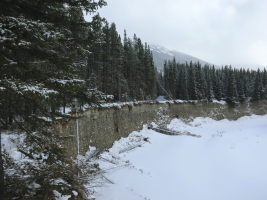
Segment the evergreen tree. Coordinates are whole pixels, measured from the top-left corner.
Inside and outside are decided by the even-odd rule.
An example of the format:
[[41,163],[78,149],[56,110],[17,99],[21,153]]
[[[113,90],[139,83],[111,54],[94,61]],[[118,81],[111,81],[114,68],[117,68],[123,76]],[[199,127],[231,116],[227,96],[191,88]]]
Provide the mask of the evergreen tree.
[[254,85],[253,96],[252,95],[253,100],[257,100],[255,101],[262,99],[264,95],[262,94],[264,94],[263,90],[264,92],[263,88],[261,74],[259,68],[256,74]]
[[188,84],[188,76],[186,68],[186,66],[182,66],[181,69],[179,77],[179,99],[187,100],[189,99]]
[[207,86],[208,79],[206,80],[205,78],[204,71],[199,62],[195,65],[196,69],[196,86],[198,93],[198,98],[200,99],[204,99],[205,97],[205,93],[207,89],[208,85]]
[[205,99],[211,102],[213,99],[222,100],[226,100],[228,103],[233,105],[240,102],[243,102],[254,96],[253,100],[260,100],[266,98],[266,87],[265,85],[267,81],[266,74],[267,74],[265,69],[262,71],[258,70],[258,71],[240,69],[233,69],[227,66],[220,68],[215,68],[215,66],[207,66],[209,65],[202,66],[198,63],[182,64],[177,63],[175,59],[167,61],[165,60],[163,77],[164,87],[167,93],[171,94],[172,98],[196,100],[200,100]]
[[191,61],[189,66],[188,73],[188,78],[189,76],[188,84],[188,88],[189,96],[191,100],[198,100],[200,95],[196,84],[196,78],[195,69],[192,62]]
[[[24,187],[24,190],[14,190],[15,186],[13,180],[15,176],[5,175],[5,180],[10,181],[5,190],[6,194],[6,198],[11,198],[22,199],[26,196],[36,195],[37,200],[46,196],[53,196],[53,190],[57,187],[53,181],[59,177],[64,177],[66,182],[58,190],[66,194],[71,193],[70,189],[73,185],[78,183],[74,175],[70,173],[66,178],[65,174],[66,170],[75,172],[71,161],[64,156],[61,146],[59,144],[59,139],[51,125],[54,123],[57,117],[66,117],[60,112],[60,108],[71,102],[74,97],[80,98],[80,101],[89,101],[89,92],[85,86],[85,81],[79,79],[78,72],[87,66],[88,48],[85,42],[90,24],[84,21],[83,15],[83,11],[92,13],[105,4],[103,0],[95,1],[90,0],[64,1],[33,1],[27,0],[23,1],[7,0],[1,0],[0,5],[1,12],[0,19],[0,25],[1,29],[0,36],[0,64],[1,68],[0,81],[1,94],[0,105],[0,130],[5,129],[16,128],[27,135],[26,142],[27,145],[20,147],[20,151],[30,159],[35,160],[36,165],[21,166],[21,173],[27,171],[27,184],[20,184],[15,187]],[[42,186],[39,188],[30,188],[29,186],[36,183]]]
[[[210,74],[211,72],[212,71],[208,70],[206,72],[206,81],[207,85],[206,90],[206,95],[205,93],[206,98],[208,101],[212,101],[214,98],[213,86],[212,79],[211,75]],[[209,69],[208,67],[207,69]]]
[[145,44],[144,61],[144,72],[145,72],[144,76],[145,88],[145,92],[149,99],[151,99],[155,98],[156,94],[156,70],[154,66],[152,53],[150,50],[150,49],[146,42]]
[[227,84],[226,97],[226,101],[230,104],[236,104],[238,101],[238,95],[237,91],[236,80],[234,72],[231,67],[226,69],[228,71],[227,74]]
[[239,74],[236,70],[237,84],[238,98],[241,103],[245,101],[246,99],[245,89],[244,84],[245,86],[244,80],[244,76],[242,72],[242,69]]
[[213,77],[212,79],[213,83],[214,95],[217,100],[221,100],[223,96],[222,91],[223,93],[222,89],[223,91],[223,85],[221,75],[221,71],[219,70],[216,71],[214,65],[212,68],[212,75],[213,73],[212,77]]

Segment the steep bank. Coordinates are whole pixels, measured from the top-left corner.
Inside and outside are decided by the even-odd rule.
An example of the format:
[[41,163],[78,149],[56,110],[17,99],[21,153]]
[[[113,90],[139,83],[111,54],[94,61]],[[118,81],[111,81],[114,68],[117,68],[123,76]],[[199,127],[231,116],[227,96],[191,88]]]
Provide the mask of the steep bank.
[[[80,140],[80,151],[83,155],[87,151],[89,146],[95,146],[101,150],[110,148],[114,142],[122,137],[126,137],[130,133],[136,130],[140,130],[144,125],[153,121],[167,121],[173,118],[188,119],[198,117],[210,117],[217,120],[226,118],[233,120],[243,116],[254,114],[260,115],[267,114],[267,102],[263,101],[255,103],[242,104],[233,108],[228,106],[229,105],[216,102],[213,103],[209,102],[197,102],[199,103],[189,102],[170,101],[168,102],[146,102],[137,104],[133,103],[127,103],[120,105],[114,105],[103,107],[93,107],[80,114],[78,121],[78,129]],[[59,124],[58,129],[60,136],[62,136],[67,153],[71,156],[75,156],[77,153],[77,142],[76,138],[77,128],[76,120],[69,120],[67,121],[63,121]]]

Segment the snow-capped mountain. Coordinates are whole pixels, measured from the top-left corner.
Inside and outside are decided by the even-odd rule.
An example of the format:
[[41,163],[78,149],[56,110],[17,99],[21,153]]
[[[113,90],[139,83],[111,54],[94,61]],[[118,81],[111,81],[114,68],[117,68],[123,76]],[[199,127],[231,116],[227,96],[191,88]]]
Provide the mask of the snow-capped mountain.
[[154,63],[157,68],[157,69],[161,70],[163,69],[165,60],[172,60],[174,57],[176,60],[176,62],[183,63],[190,63],[191,61],[195,63],[196,62],[198,62],[203,65],[208,64],[210,65],[211,64],[207,62],[200,59],[181,52],[175,51],[170,50],[162,46],[153,44],[149,46],[153,54]]

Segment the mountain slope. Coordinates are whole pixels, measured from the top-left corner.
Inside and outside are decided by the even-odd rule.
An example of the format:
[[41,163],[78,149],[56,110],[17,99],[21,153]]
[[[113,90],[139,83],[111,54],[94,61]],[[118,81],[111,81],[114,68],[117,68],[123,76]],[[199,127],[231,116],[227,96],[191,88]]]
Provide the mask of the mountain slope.
[[157,45],[150,45],[151,50],[153,54],[153,57],[154,63],[157,68],[157,69],[161,70],[163,69],[165,60],[172,60],[174,57],[178,63],[190,63],[191,61],[195,63],[198,62],[203,65],[208,64],[210,65],[211,64],[207,62],[195,57],[176,51],[172,51],[167,49],[167,48]]

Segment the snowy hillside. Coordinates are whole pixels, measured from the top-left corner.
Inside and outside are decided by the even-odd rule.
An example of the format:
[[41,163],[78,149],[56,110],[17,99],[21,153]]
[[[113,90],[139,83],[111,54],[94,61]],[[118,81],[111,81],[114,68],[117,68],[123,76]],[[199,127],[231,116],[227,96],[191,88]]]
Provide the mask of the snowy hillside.
[[183,53],[176,51],[172,51],[166,48],[159,45],[154,45],[153,43],[150,47],[153,54],[153,58],[155,66],[160,70],[163,69],[165,59],[166,60],[172,60],[175,56],[176,61],[180,63],[190,63],[191,61],[194,62],[198,62],[204,65],[207,64],[211,64],[207,62],[200,59]]
[[209,118],[197,118],[190,122],[186,123],[178,119],[174,119],[167,127],[177,131],[189,131],[192,133],[201,135],[201,138],[185,136],[169,136],[158,133],[145,127],[141,132],[133,132],[128,138],[124,138],[114,144],[112,148],[100,156],[104,159],[99,161],[100,166],[105,173],[105,179],[102,179],[105,183],[103,187],[99,187],[100,179],[95,183],[97,192],[96,195],[96,200],[175,200],[179,199],[184,200],[263,200],[267,199],[267,192],[266,188],[267,182],[267,161],[266,157],[267,147],[267,115],[263,116],[255,116],[248,117],[243,117],[236,121],[232,121],[226,120],[216,121]]

